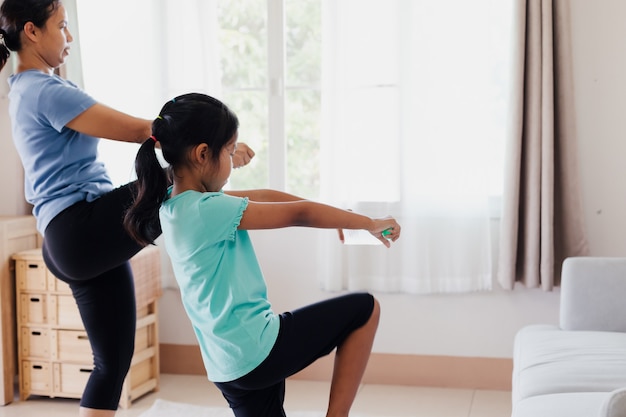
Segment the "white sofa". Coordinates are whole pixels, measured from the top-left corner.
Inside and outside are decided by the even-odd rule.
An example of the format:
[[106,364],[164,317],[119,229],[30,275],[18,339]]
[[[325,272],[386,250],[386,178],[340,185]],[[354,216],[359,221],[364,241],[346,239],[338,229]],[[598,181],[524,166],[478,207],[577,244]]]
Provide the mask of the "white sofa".
[[575,257],[564,260],[562,273],[559,325],[532,325],[524,327],[516,334],[514,346],[514,365],[512,383],[512,417],[626,417],[626,258]]

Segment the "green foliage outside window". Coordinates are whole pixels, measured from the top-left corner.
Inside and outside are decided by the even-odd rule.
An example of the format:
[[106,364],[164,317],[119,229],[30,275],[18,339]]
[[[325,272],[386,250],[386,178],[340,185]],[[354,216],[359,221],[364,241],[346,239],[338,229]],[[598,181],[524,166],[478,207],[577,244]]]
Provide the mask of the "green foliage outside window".
[[[255,162],[244,169],[238,170],[231,177],[232,186],[239,189],[268,187],[269,183],[269,163],[273,163],[269,154],[268,121],[268,61],[267,0],[223,0],[219,2],[220,45],[223,99],[239,116],[241,125],[239,133],[239,140],[248,144],[256,151]],[[286,191],[308,198],[316,198],[319,194],[320,79],[321,73],[321,5],[319,0],[286,0],[285,5],[285,29],[286,70],[285,93],[286,107],[285,122],[287,157],[286,164],[287,168]]]

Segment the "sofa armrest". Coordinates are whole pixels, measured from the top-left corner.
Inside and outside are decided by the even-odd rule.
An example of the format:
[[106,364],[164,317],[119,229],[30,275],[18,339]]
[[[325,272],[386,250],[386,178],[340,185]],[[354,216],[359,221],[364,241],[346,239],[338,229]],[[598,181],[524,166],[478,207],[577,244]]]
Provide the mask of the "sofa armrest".
[[626,416],[626,388],[621,388],[611,392],[608,397],[604,402],[600,411],[599,417],[622,417]]
[[626,258],[592,257],[569,257],[563,263],[561,282],[560,327],[565,330],[617,331],[626,333]]

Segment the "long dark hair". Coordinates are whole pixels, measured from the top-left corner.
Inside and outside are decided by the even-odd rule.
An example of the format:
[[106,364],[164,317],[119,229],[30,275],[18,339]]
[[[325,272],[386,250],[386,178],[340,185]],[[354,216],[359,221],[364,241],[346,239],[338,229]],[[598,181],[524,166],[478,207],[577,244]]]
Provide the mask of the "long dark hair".
[[61,4],[61,0],[5,0],[0,7],[0,70],[5,66],[10,55],[10,51],[18,51],[22,48],[20,36],[26,23],[31,22],[39,28],[43,28],[48,20]]
[[[136,156],[135,165],[137,176],[136,196],[133,203],[125,214],[124,225],[129,234],[138,242],[144,245],[151,244],[160,231],[158,212],[161,204],[165,199],[171,173],[179,166],[186,163],[189,149],[203,143],[207,144],[216,163],[219,161],[220,152],[237,131],[239,124],[237,117],[227,106],[215,98],[200,93],[190,93],[178,97],[166,103],[152,125],[152,136],[142,144]],[[169,176],[160,163],[155,152],[156,140],[160,143],[164,159],[169,165]]]

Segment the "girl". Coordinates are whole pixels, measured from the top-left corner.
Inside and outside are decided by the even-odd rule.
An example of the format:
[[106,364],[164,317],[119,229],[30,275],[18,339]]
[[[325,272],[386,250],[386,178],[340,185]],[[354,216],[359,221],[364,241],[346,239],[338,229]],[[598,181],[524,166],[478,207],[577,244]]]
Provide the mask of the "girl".
[[[122,225],[123,214],[132,201],[134,184],[114,189],[104,166],[97,158],[98,138],[141,143],[151,134],[151,121],[130,116],[100,104],[70,82],[55,75],[54,70],[63,65],[69,53],[72,36],[68,29],[66,9],[59,0],[4,0],[0,8],[0,69],[4,68],[11,51],[16,51],[18,59],[17,72],[10,77],[9,110],[12,123],[13,139],[24,166],[26,199],[32,204],[39,231],[44,236],[43,255],[47,266],[55,276],[69,283],[78,306],[94,355],[94,368],[81,399],[80,417],[111,417],[118,406],[122,385],[130,365],[134,347],[135,323],[135,300],[132,274],[127,261],[143,247],[127,235]],[[151,241],[161,233],[157,218],[153,220],[145,231]],[[254,155],[245,145],[237,163],[244,164]]]
[[[166,245],[181,292],[182,300],[199,342],[208,377],[222,392],[237,417],[285,416],[283,406],[285,379],[337,348],[327,416],[348,416],[369,357],[379,318],[379,304],[370,294],[361,293],[345,295],[280,315],[274,313],[267,298],[266,285],[255,255],[247,230],[301,226],[321,228],[366,229],[388,247],[400,237],[400,226],[393,218],[375,219],[272,190],[222,191],[231,173],[232,157],[237,146],[238,118],[220,101],[202,94],[186,94],[166,103],[152,126],[152,136],[139,149],[136,161],[138,179],[137,198],[125,216],[125,224],[130,234],[142,244],[151,243],[151,225],[160,217]],[[157,159],[154,150],[157,141],[170,168],[172,187]]]

